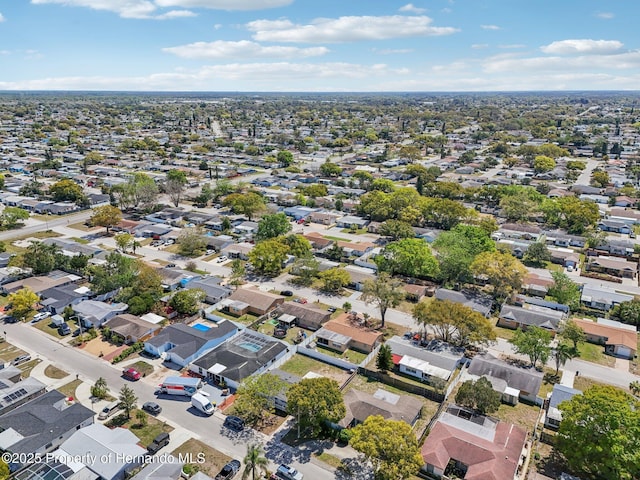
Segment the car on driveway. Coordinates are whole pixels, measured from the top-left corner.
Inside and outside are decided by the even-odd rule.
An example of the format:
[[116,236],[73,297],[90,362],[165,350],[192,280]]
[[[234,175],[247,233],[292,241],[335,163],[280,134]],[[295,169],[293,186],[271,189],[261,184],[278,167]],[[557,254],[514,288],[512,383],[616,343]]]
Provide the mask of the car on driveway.
[[153,415],[157,415],[161,413],[162,409],[162,407],[155,402],[146,402],[142,405],[142,409],[147,412]]
[[235,475],[239,472],[241,465],[239,461],[234,459],[227,463],[222,469],[215,477],[215,480],[229,480],[235,477]]
[[58,327],[58,333],[60,336],[64,336],[68,335],[72,333],[70,327],[65,323],[64,323]]
[[50,312],[40,312],[42,313],[38,313],[33,317],[32,322],[32,323],[36,323],[52,315],[51,314]]
[[132,368],[128,368],[123,371],[123,377],[130,380],[135,381],[139,380],[141,377],[141,373],[136,370],[136,369]]
[[282,464],[278,466],[276,472],[272,475],[272,479],[279,480],[303,480],[303,474],[292,467],[288,465]]
[[223,256],[218,257],[216,261],[218,263],[222,263],[228,260],[228,257],[223,255]]
[[284,290],[280,292],[280,295],[289,297],[293,296],[293,292],[289,290]]

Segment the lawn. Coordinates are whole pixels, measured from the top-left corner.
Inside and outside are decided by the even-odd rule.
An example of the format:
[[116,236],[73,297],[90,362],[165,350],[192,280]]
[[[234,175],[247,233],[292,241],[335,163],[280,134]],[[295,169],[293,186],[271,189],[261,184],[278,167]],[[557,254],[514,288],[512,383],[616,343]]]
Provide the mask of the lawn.
[[89,227],[84,224],[84,222],[78,222],[80,223],[76,223],[68,225],[69,228],[72,228],[78,230],[84,231],[86,232],[94,229],[96,227]]
[[34,359],[19,365],[18,368],[22,371],[22,375],[20,375],[24,378],[29,377],[32,369],[42,361],[41,359],[37,358],[35,359]]
[[31,234],[24,235],[15,237],[8,241],[12,242],[20,240],[24,240],[28,238],[33,238],[40,239],[60,237],[63,235],[59,233],[51,230],[46,230],[42,231],[38,231]]
[[359,365],[367,356],[367,354],[350,349],[348,349],[343,353],[317,345],[318,351],[322,353],[330,356],[348,361],[354,364]]
[[593,386],[609,386],[609,384],[581,376],[576,376],[574,380],[574,384],[573,388],[584,392],[586,390]]
[[49,378],[56,379],[60,379],[64,378],[69,375],[66,371],[60,369],[52,365],[48,365],[45,369],[44,374]]
[[493,326],[494,332],[495,332],[497,337],[502,338],[507,340],[511,340],[514,336],[517,331],[512,329],[501,327],[495,325]]
[[323,451],[322,453],[318,453],[314,452],[312,455],[319,460],[331,466],[331,467],[338,468],[342,466],[342,459],[336,456],[329,453]]
[[140,372],[143,376],[151,375],[150,374],[154,372],[154,367],[150,364],[146,362],[141,360],[129,366]]
[[343,233],[347,233],[357,235],[368,233],[367,229],[366,228],[356,229],[345,228],[340,231]]
[[136,415],[139,410],[132,410],[129,420],[126,418],[126,414],[119,414],[104,425],[110,427],[120,427],[128,429],[140,439],[140,443],[144,446],[149,445],[157,435],[163,432],[170,432],[174,429],[167,424],[144,412],[146,416],[146,425],[142,425],[136,417]]
[[62,386],[57,389],[59,391],[67,397],[71,397],[75,398],[76,394],[76,390],[78,386],[82,383],[82,380],[76,379]]
[[[193,473],[199,471],[209,476],[214,477],[222,468],[225,464],[229,462],[232,458],[196,439],[190,439],[181,445],[171,453],[175,456],[181,455],[184,457],[192,458],[194,462],[188,463],[191,467]],[[198,455],[204,453],[204,461],[200,462]],[[237,457],[243,457],[245,452],[240,450]]]
[[5,339],[0,339],[0,362],[8,362],[21,355],[24,355],[26,352],[15,346],[3,340]]
[[297,354],[280,367],[280,369],[286,372],[302,377],[307,373],[312,372],[323,375],[336,380],[340,385],[348,378],[349,374],[348,372],[335,366],[330,365],[306,356],[299,354]]
[[71,237],[70,240],[77,242],[77,243],[85,245],[90,243],[90,241],[86,239],[78,237]]
[[177,244],[172,244],[161,249],[167,252],[175,254],[179,254],[180,248],[180,246],[176,243]]
[[[58,332],[58,327],[50,321],[50,318],[48,318],[43,320],[32,325],[36,328],[56,338],[63,338]],[[72,331],[76,328],[74,322],[66,322]]]
[[323,235],[323,237],[330,240],[347,242],[351,242],[349,239],[341,237],[327,235]]
[[592,343],[583,342],[578,345],[579,358],[583,360],[607,366],[611,367],[615,366],[615,358],[604,353],[604,347],[599,345],[592,344]]
[[[305,330],[299,327],[293,327],[286,330],[286,335],[283,340],[293,345],[298,337],[299,332],[305,332]],[[258,328],[259,332],[272,337],[276,326],[267,321],[261,324]]]
[[239,317],[234,316],[222,311],[215,311],[214,315],[222,317],[235,322],[241,323],[245,325],[249,325],[255,322],[259,317],[250,313],[243,315]]
[[501,404],[497,412],[491,413],[490,416],[494,417],[506,422],[520,426],[528,431],[532,431],[540,412],[540,407],[519,402],[517,405],[513,406],[505,404]]

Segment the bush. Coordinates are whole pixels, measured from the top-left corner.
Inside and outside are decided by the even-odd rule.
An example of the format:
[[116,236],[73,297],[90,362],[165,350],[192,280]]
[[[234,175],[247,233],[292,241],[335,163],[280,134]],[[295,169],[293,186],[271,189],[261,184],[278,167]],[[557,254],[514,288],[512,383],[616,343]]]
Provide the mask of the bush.
[[338,436],[338,441],[342,444],[348,444],[352,435],[352,431],[348,429],[341,429]]
[[136,343],[124,350],[117,356],[112,360],[112,364],[118,363],[124,360],[131,355],[139,352],[143,350],[144,346],[144,342],[136,342]]

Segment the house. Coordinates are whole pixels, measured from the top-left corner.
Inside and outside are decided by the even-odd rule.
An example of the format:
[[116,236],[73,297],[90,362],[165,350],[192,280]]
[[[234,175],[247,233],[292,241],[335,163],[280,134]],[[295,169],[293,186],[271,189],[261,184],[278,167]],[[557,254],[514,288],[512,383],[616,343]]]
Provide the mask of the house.
[[350,276],[350,282],[348,287],[353,289],[357,291],[362,291],[364,287],[365,282],[369,280],[373,281],[377,278],[372,270],[364,267],[355,266],[351,265],[347,265],[344,269]]
[[16,367],[8,366],[0,371],[0,416],[39,396],[46,392],[46,385],[40,381],[32,377],[21,379],[22,371]]
[[92,257],[103,251],[103,249],[89,245],[85,245],[72,240],[55,238],[48,238],[43,240],[44,245],[54,245],[58,247],[62,254],[70,257],[82,255]]
[[527,308],[504,304],[501,309],[497,325],[500,326],[513,329],[525,329],[530,326],[536,326],[548,330],[555,333],[564,317],[564,313],[556,310],[532,305]]
[[570,249],[566,248],[548,248],[549,252],[551,256],[551,262],[557,264],[561,265],[564,267],[571,267],[575,268],[579,265],[580,258],[579,254]]
[[342,313],[341,315],[325,323],[323,327],[318,332],[316,338],[317,345],[343,352],[348,349],[352,349],[366,353],[370,353],[378,344],[382,343],[383,337],[382,332],[377,331],[365,326],[364,320],[356,317],[348,313]]
[[78,317],[85,328],[100,327],[108,320],[119,314],[123,313],[128,309],[128,305],[124,303],[109,303],[93,300],[84,300],[72,306],[74,312]]
[[545,403],[545,410],[544,427],[556,430],[559,428],[562,418],[562,414],[558,407],[558,405],[564,401],[568,401],[576,395],[581,394],[581,391],[561,384],[554,384],[552,392],[549,394],[549,398]]
[[287,353],[287,345],[270,337],[247,329],[240,333],[232,339],[219,345],[190,364],[189,370],[198,374],[216,384],[224,383],[235,390],[244,379],[267,370],[270,365]]
[[316,232],[311,232],[302,236],[310,242],[312,249],[316,252],[320,252],[334,243],[334,241],[330,239],[324,237],[320,234]]
[[359,257],[370,251],[375,248],[375,244],[366,242],[360,242],[336,241],[337,246],[343,249],[345,254],[350,257]]
[[52,390],[35,398],[0,416],[0,449],[16,454],[43,454],[53,451],[74,434],[78,429],[91,425],[94,421],[94,412],[90,409],[77,402],[68,402],[66,396],[56,390]]
[[[298,383],[301,379],[301,377],[276,368],[268,371],[268,373],[279,378],[285,383],[282,389],[274,395],[273,400],[274,407],[281,412],[287,412],[287,399],[286,392],[289,386]],[[305,378],[308,378],[308,374],[313,372],[308,372]]]
[[409,301],[416,303],[418,302],[427,295],[431,296],[435,293],[433,287],[426,286],[422,285],[412,284],[407,284],[403,286],[405,293],[405,298]]
[[195,279],[188,282],[185,287],[187,289],[201,289],[205,294],[204,302],[212,305],[217,303],[231,295],[232,290],[226,287],[220,285],[222,278],[215,276],[208,276]]
[[228,298],[237,305],[231,304],[228,308],[230,313],[240,316],[248,313],[252,313],[256,315],[264,315],[283,303],[285,298],[282,296],[262,291],[254,287],[244,287],[236,289]]
[[144,350],[154,356],[162,356],[167,362],[171,362],[184,367],[197,358],[203,355],[237,333],[238,329],[236,325],[229,321],[224,320],[207,329],[194,328],[183,324],[175,324],[165,327],[159,334],[145,342]]
[[[91,474],[96,475],[102,480],[123,480],[128,472],[141,465],[146,457],[148,451],[139,445],[139,439],[130,430],[122,428],[111,429],[98,423],[80,429],[61,445],[59,450],[53,455],[61,461],[67,462],[74,458],[88,460],[82,465],[74,465],[75,468],[86,467]],[[90,458],[101,459],[108,459],[108,461],[91,461]],[[92,457],[88,457],[88,452],[91,452]],[[87,473],[80,478],[87,478]]]
[[464,305],[481,314],[486,317],[490,315],[493,304],[493,299],[489,296],[475,293],[467,290],[463,291],[455,291],[442,288],[438,288],[435,292],[435,298],[439,300],[447,300]]
[[588,285],[584,285],[582,290],[581,303],[586,306],[597,310],[608,311],[616,305],[633,300],[634,296],[620,293],[611,288],[601,286],[599,287],[593,287]]
[[[129,480],[181,480],[182,470],[184,463],[174,456],[162,455],[163,461],[161,462],[150,462],[145,467],[132,477]],[[195,475],[190,478],[195,478]]]
[[539,404],[543,401],[537,396],[541,386],[543,375],[534,369],[529,369],[517,367],[495,358],[487,354],[482,355],[476,355],[471,362],[467,372],[475,381],[481,377],[486,377],[491,383],[495,391],[502,393],[502,402],[513,405],[518,404],[518,399],[533,403]]
[[412,342],[397,336],[392,336],[385,344],[391,348],[394,366],[401,373],[429,383],[434,379],[448,380],[456,369],[467,362],[464,356],[464,349],[455,348],[445,343],[435,340],[431,342],[424,348],[419,347]]
[[415,397],[407,395],[395,394],[383,389],[378,389],[373,395],[355,389],[351,389],[343,395],[346,411],[345,417],[341,420],[338,425],[343,428],[351,428],[365,421],[368,417],[378,415],[390,420],[403,421],[412,426],[413,426],[420,416],[424,403]]
[[226,256],[231,259],[236,259],[249,260],[249,254],[254,247],[252,243],[241,242],[239,243],[229,244],[221,249],[220,252],[221,254]]
[[43,291],[53,287],[65,285],[78,282],[82,277],[59,270],[55,270],[44,276],[40,276],[30,277],[3,285],[0,289],[3,294],[10,294],[23,288],[27,287],[37,294]]
[[362,229],[366,227],[370,221],[357,216],[344,216],[336,220],[336,225],[341,228],[351,228]]
[[633,207],[637,202],[637,200],[633,198],[627,196],[621,195],[623,196],[618,196],[616,197],[614,202],[614,206],[619,207]]
[[574,319],[574,321],[584,332],[588,342],[605,346],[605,353],[622,358],[633,359],[637,352],[638,338],[636,326],[623,324],[619,322],[603,319],[599,319],[595,322],[587,319]]
[[633,225],[629,223],[622,221],[607,219],[609,220],[602,220],[597,224],[597,228],[602,231],[606,232],[610,232],[624,234],[630,234],[633,230]]
[[614,257],[598,256],[600,257],[590,257],[585,266],[587,271],[592,271],[624,278],[635,278],[638,270],[638,263]]
[[310,222],[323,225],[333,225],[341,215],[339,214],[328,212],[321,211],[319,212],[313,212],[308,218]]
[[523,280],[522,288],[521,291],[529,295],[530,295],[544,298],[547,294],[549,288],[554,284],[554,280],[551,278],[543,277],[533,273],[528,273]]
[[522,458],[526,455],[525,450],[527,439],[526,431],[514,425],[488,417],[477,415],[466,409],[453,405],[446,409],[435,422],[421,449],[421,454],[425,463],[423,470],[428,474],[440,479],[444,476],[460,478],[467,480],[513,480],[517,478]]
[[129,314],[119,314],[104,323],[104,327],[108,327],[112,333],[120,337],[125,344],[132,344],[137,342],[144,341],[154,336],[161,328],[160,324],[155,324],[144,320],[137,316]]
[[294,316],[299,327],[314,331],[317,330],[331,318],[331,312],[317,308],[311,305],[294,302],[285,302],[277,307],[278,312]]
[[54,315],[61,314],[66,307],[75,305],[85,300],[91,299],[92,293],[87,286],[79,287],[75,284],[68,284],[43,290],[40,294],[40,303],[43,307],[43,309],[50,312]]
[[162,278],[162,286],[165,291],[173,291],[180,287],[185,287],[189,281],[201,278],[201,275],[189,271],[176,268],[157,268],[156,271]]

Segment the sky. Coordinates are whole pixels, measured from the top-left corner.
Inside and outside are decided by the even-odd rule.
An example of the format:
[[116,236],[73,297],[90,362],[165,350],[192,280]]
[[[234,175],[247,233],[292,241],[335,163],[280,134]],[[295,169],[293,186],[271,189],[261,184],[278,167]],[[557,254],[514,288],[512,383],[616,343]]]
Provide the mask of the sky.
[[637,32],[640,4],[638,0],[427,0],[400,1],[388,0],[0,0],[0,90],[186,91],[235,92],[389,92],[595,90],[640,90],[640,36]]

